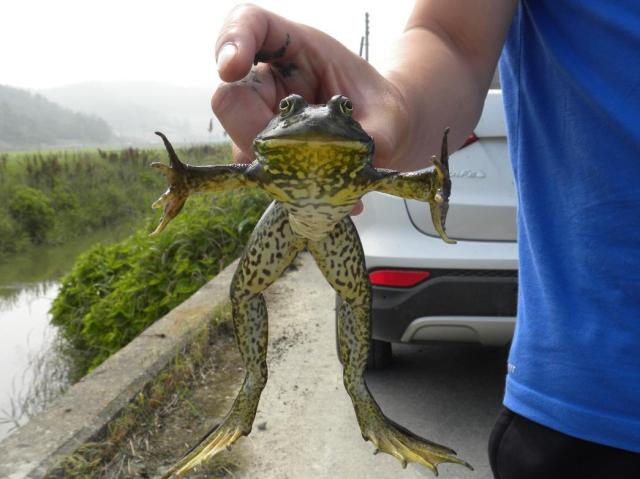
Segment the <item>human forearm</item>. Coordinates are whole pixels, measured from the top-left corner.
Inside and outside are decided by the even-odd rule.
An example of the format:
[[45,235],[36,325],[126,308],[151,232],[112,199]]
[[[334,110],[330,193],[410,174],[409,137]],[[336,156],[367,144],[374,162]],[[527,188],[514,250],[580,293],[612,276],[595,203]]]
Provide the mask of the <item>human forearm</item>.
[[[217,43],[219,70],[224,82],[217,88],[212,101],[213,110],[237,147],[237,162],[250,162],[253,139],[277,111],[278,101],[288,93],[299,93],[310,103],[323,103],[336,94],[348,96],[354,104],[354,117],[376,142],[375,166],[406,171],[427,167],[430,156],[438,152],[439,141],[445,126],[451,126],[450,145],[454,150],[472,130],[480,114],[484,97],[515,8],[516,0],[422,0],[417,2],[405,31],[389,51],[389,60],[382,65],[382,73],[324,33],[290,21],[256,6],[239,6],[228,16]],[[260,62],[251,68],[256,57]]]
[[388,59],[382,67],[382,73],[395,87],[402,98],[407,119],[399,134],[404,136],[398,142],[398,151],[385,166],[402,170],[422,168],[430,156],[437,151],[443,129],[447,126],[451,127],[450,144],[454,150],[461,144],[477,123],[515,7],[515,0],[469,1],[425,1],[417,2],[404,32],[390,50]]

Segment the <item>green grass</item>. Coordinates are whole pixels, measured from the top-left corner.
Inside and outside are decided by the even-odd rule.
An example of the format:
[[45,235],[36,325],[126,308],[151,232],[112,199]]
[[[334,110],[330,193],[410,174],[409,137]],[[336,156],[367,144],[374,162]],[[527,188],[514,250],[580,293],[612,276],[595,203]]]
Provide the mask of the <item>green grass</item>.
[[[150,205],[166,188],[165,178],[149,167],[152,161],[167,162],[165,150],[85,150],[70,152],[31,152],[0,154],[0,260],[26,250],[36,252],[39,245],[62,244],[70,240],[124,224],[138,224],[136,232],[122,241],[109,245],[96,245],[80,256],[69,274],[63,279],[60,292],[52,307],[52,322],[59,327],[65,350],[72,359],[72,380],[78,379],[126,344],[150,324],[182,302],[240,254],[254,226],[268,202],[267,197],[258,191],[242,190],[214,196],[198,196],[189,199],[183,211],[159,237],[151,239],[148,235],[158,221],[159,213],[152,214]],[[178,153],[184,161],[193,164],[218,164],[231,162],[229,145],[180,148]]]
[[214,198],[201,196],[190,199],[184,210],[159,237],[149,239],[148,234],[154,226],[151,222],[123,241],[109,246],[97,246],[80,257],[70,274],[64,278],[60,292],[52,307],[53,323],[59,327],[74,357],[75,370],[72,379],[79,378],[126,344],[150,324],[186,299],[241,253],[248,238],[268,201],[263,193],[256,191],[244,191],[218,195]]
[[[203,329],[196,333],[192,341],[176,353],[168,365],[139,392],[107,425],[104,436],[79,446],[74,452],[66,456],[63,460],[46,472],[45,479],[105,479],[113,477],[121,477],[119,473],[114,475],[109,467],[124,454],[120,450],[127,440],[131,444],[141,438],[135,438],[136,432],[144,439],[148,431],[156,429],[167,410],[176,408],[175,403],[187,403],[198,377],[206,367],[207,358],[211,356],[212,336],[223,334],[230,334],[231,310],[229,303],[212,312],[211,320]],[[126,447],[127,456],[131,451]]]
[[[137,149],[129,148],[122,150],[92,150],[0,153],[0,261],[28,249],[34,245],[61,244],[71,239],[113,226],[142,220],[150,215],[150,205],[166,187],[164,178],[148,166],[153,161],[167,161],[164,149]],[[179,154],[193,164],[217,164],[231,161],[228,145],[191,147],[179,150]]]

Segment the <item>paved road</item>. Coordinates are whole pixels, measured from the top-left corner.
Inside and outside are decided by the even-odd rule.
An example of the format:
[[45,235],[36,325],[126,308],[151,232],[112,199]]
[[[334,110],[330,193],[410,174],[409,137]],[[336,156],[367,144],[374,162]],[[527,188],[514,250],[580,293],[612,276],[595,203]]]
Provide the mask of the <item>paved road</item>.
[[477,469],[474,473],[449,465],[442,465],[441,472],[443,477],[451,477],[487,479],[492,478],[487,459],[487,441],[497,413],[500,407],[504,382],[504,367],[507,353],[506,349],[453,345],[416,347],[399,346],[394,349],[394,362],[391,368],[368,373],[367,380],[372,392],[387,415],[402,424],[409,425],[417,433],[452,447]]
[[[396,478],[409,479],[434,477],[428,470],[411,464],[404,471],[396,460],[384,454],[372,455],[373,447],[362,440],[349,399],[342,386],[341,371],[335,352],[333,316],[333,294],[308,255],[303,254],[301,268],[288,274],[272,287],[267,294],[270,316],[270,375],[251,436],[240,441],[233,449],[239,468],[234,477],[269,479],[335,479]],[[388,416],[419,434],[452,447],[476,468],[475,473],[454,465],[440,465],[440,478],[491,478],[486,456],[487,439],[500,403],[503,384],[506,350],[450,345],[411,348],[399,346],[394,352],[396,357],[392,367],[367,374],[370,389]]]

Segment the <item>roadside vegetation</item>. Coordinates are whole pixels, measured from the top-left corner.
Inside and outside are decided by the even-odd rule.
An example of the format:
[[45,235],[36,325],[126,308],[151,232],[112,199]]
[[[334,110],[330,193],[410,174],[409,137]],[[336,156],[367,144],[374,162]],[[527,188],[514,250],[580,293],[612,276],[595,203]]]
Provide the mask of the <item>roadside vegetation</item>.
[[149,212],[149,205],[157,191],[162,191],[164,181],[147,166],[152,162],[161,160],[161,151],[127,149],[120,151],[93,150],[70,152],[60,152],[8,153],[0,154],[0,260],[7,259],[11,255],[24,252],[35,246],[59,244],[88,233],[138,219]]
[[[128,238],[111,245],[97,244],[80,256],[69,273],[62,281],[61,290],[52,307],[52,322],[59,327],[65,351],[72,359],[71,381],[77,380],[127,343],[150,324],[186,299],[240,254],[254,226],[268,202],[266,196],[256,191],[237,191],[226,194],[196,196],[189,199],[183,211],[158,238],[149,238],[148,234],[158,221],[159,213],[151,213],[150,204],[167,188],[164,177],[148,167],[152,161],[167,161],[164,150],[127,149],[119,151],[93,151],[0,154],[0,262],[18,252],[67,241],[87,233],[115,227],[125,222],[138,224],[137,230]],[[192,164],[217,164],[230,162],[230,151],[227,145],[194,147],[177,151],[182,158]]]
[[[242,374],[236,365],[240,360],[232,335],[230,304],[213,311],[211,321],[189,344],[177,351],[173,359],[108,425],[101,435],[84,444],[48,471],[44,479],[112,479],[156,477],[185,453],[185,445],[204,435],[229,406],[230,399],[242,380]],[[194,479],[221,479],[233,476],[241,463],[238,451],[234,451],[215,458],[189,475]]]
[[[0,153],[0,261],[5,260],[12,255],[27,251],[34,246],[63,243],[71,239],[96,231],[139,220],[150,215],[150,204],[166,187],[164,178],[148,167],[152,161],[167,161],[163,149],[128,149],[114,151],[90,150],[52,152]],[[209,163],[219,163],[228,159],[228,146],[223,145],[193,147],[182,151],[183,155],[195,164]]]
[[59,327],[74,359],[73,379],[79,378],[129,342],[142,330],[185,300],[240,254],[253,228],[267,203],[266,197],[257,191],[217,195],[214,199],[204,196],[191,198],[183,211],[159,237],[149,238],[148,234],[156,224],[150,222],[127,239],[109,246],[97,246],[80,257],[69,275],[64,278],[60,292],[52,307],[53,323]]

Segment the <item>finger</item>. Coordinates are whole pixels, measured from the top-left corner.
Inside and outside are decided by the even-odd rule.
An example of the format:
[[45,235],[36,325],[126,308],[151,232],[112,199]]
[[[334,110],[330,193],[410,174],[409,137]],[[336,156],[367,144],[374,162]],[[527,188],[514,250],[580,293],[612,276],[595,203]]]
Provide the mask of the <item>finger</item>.
[[249,77],[239,82],[231,83],[224,83],[218,86],[212,98],[211,105],[214,113],[227,133],[246,158],[253,157],[252,143],[257,134],[262,131],[273,116],[273,106],[276,102],[276,89],[267,66],[257,66]]
[[290,53],[289,48],[291,37],[298,28],[296,24],[254,5],[243,5],[233,9],[226,20],[216,43],[216,56],[220,77],[227,82],[236,81],[246,76],[249,72],[255,60],[268,62],[283,58]]
[[251,156],[246,155],[238,146],[233,143],[232,144],[232,156],[234,163],[241,164],[246,163],[250,163],[253,159],[253,157]]

